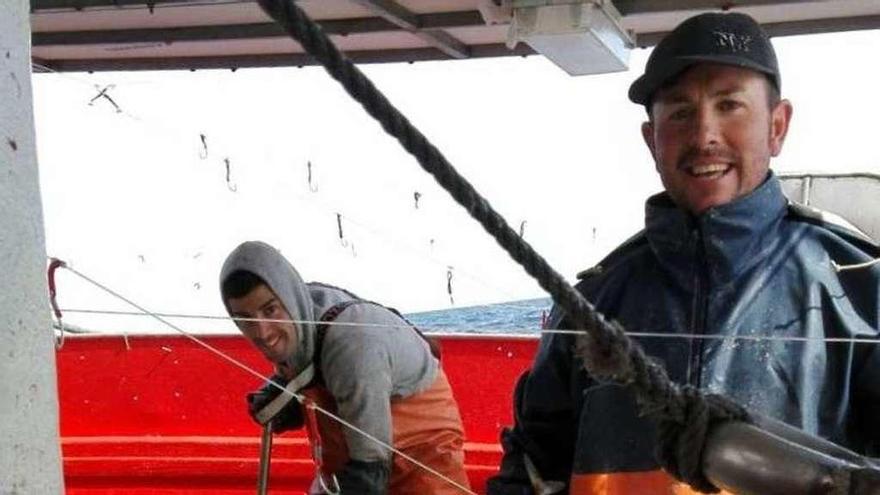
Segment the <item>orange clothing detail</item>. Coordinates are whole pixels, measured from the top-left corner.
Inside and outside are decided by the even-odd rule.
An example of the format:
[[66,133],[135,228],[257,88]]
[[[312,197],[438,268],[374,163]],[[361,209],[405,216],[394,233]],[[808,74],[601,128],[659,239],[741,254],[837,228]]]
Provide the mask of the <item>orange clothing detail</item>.
[[[604,474],[576,474],[571,477],[570,495],[697,495],[703,493],[694,490],[686,484],[679,482],[660,469],[655,471],[629,472],[623,472]],[[723,491],[718,495],[733,495],[728,492]]]
[[[445,374],[441,367],[433,384],[426,390],[404,398],[391,398],[393,447],[466,487],[470,487],[464,467],[463,429],[457,406]],[[396,454],[393,454],[389,485],[389,493],[393,495],[458,495],[463,491]],[[317,420],[323,446],[324,472],[328,474],[340,471],[349,457],[341,425],[325,415],[318,414]],[[325,387],[311,387],[300,392],[320,406],[336,414],[336,402]]]

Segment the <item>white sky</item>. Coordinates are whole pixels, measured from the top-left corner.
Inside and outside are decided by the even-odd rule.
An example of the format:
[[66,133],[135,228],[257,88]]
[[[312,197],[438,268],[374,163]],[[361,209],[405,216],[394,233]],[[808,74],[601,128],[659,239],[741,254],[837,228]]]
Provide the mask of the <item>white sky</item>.
[[[36,125],[48,252],[156,312],[222,315],[216,277],[224,257],[241,241],[258,238],[278,246],[306,278],[346,287],[361,295],[408,311],[451,307],[446,290],[447,266],[454,266],[453,288],[456,307],[543,296],[542,291],[416,163],[319,68],[222,71],[34,75]],[[630,72],[573,79],[541,57],[365,66],[363,70],[505,217],[516,230],[525,219],[525,238],[570,280],[643,225],[643,200],[661,186],[638,130],[645,112],[625,98],[629,84],[642,70],[649,51],[633,51]],[[785,96],[794,102],[794,119],[783,154],[773,163],[776,171],[880,172],[877,119],[880,114],[879,30],[776,39]],[[127,306],[65,272],[59,274],[59,303],[66,308],[126,310]],[[167,331],[150,319],[67,314],[64,321],[99,330]],[[232,331],[232,323],[197,320],[181,324],[189,331]],[[106,100],[88,106],[97,85],[116,84],[109,93],[125,112],[119,114]],[[229,157],[237,192],[230,192],[225,181],[224,157]],[[337,236],[336,213],[342,213],[345,239],[355,247],[343,247]],[[200,160],[199,133],[207,135],[209,157]],[[306,180],[309,159],[318,191],[310,193]],[[414,209],[413,191],[421,192],[420,209]]]

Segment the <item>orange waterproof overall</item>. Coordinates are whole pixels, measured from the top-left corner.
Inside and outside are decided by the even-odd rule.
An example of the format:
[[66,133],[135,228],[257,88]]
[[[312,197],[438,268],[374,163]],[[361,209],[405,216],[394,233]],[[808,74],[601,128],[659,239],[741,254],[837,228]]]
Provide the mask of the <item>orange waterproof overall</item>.
[[[436,379],[428,389],[405,398],[391,398],[391,411],[394,448],[428,466],[465,487],[470,487],[464,467],[463,440],[463,428],[447,377],[441,367]],[[393,453],[388,493],[395,495],[457,495],[463,493],[460,489],[398,455]],[[323,445],[323,462],[325,478],[329,480],[331,474],[340,471],[349,458],[341,424],[324,415],[317,414],[318,429]],[[315,386],[300,391],[319,406],[337,414],[336,402],[325,387]]]
[[[570,489],[570,495],[694,495],[702,493],[694,490],[686,484],[679,482],[660,469],[651,471],[601,474],[586,474],[572,475]],[[728,492],[721,491],[718,495],[732,495]]]

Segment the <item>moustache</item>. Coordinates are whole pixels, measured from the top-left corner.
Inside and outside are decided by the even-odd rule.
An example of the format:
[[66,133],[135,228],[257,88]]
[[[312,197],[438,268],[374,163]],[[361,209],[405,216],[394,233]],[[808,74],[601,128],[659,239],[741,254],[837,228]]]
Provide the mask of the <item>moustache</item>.
[[693,147],[686,150],[679,159],[676,166],[680,169],[686,168],[694,162],[701,161],[735,162],[739,162],[739,155],[733,150],[717,148],[697,148]]

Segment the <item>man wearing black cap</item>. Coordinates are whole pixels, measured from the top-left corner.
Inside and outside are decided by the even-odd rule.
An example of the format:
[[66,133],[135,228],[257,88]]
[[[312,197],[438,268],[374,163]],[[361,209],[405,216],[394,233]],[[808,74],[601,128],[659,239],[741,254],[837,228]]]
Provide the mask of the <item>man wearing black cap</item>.
[[[674,381],[730,397],[753,413],[774,418],[863,454],[878,455],[880,441],[880,350],[873,344],[850,341],[877,338],[880,325],[880,266],[838,273],[834,266],[862,263],[880,255],[879,247],[860,233],[827,223],[820,214],[788,202],[769,166],[770,158],[780,154],[792,114],[792,104],[780,98],[781,80],[773,46],[758,24],[745,14],[702,14],[684,21],[653,50],[644,73],[630,88],[629,99],[646,107],[648,118],[641,130],[666,191],[647,199],[645,229],[612,252],[597,266],[580,274],[577,287],[605,316],[620,321],[628,330],[657,336],[638,340],[648,354],[663,364]],[[584,370],[572,334],[544,334],[533,367],[518,380],[514,401],[515,425],[501,434],[505,453],[499,475],[489,481],[490,495],[568,493],[593,495],[695,493],[660,469],[659,465],[681,467],[673,476],[687,479],[684,456],[700,461],[701,442],[693,442],[671,460],[655,458],[657,432],[626,388],[593,380]],[[558,330],[575,327],[555,308],[547,325]]]

